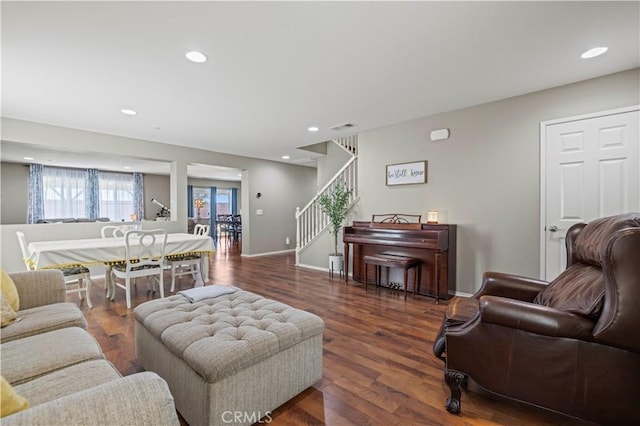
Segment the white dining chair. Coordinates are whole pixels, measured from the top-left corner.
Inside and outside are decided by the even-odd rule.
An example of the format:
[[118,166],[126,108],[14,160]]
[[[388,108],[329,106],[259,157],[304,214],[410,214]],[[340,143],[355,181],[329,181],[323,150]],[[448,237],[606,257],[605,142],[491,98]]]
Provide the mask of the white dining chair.
[[[200,279],[204,281],[202,274],[203,267],[202,263],[206,257],[200,254],[194,254],[188,254],[171,256],[168,260],[171,270],[171,286],[170,291],[174,293],[176,284],[176,278],[187,275],[192,275],[195,284],[197,281],[197,277],[199,274]],[[194,227],[193,234],[201,236],[210,236],[210,225],[200,224],[196,224]]]
[[[70,264],[69,266],[52,268],[60,270],[63,274],[67,294],[77,293],[80,300],[83,300],[83,294],[85,295],[88,307],[92,308],[93,306],[90,299],[90,294],[91,286],[93,283],[90,277],[90,270],[85,266],[78,264]],[[17,236],[25,265],[28,270],[34,270],[34,269],[28,260],[29,254],[28,255],[27,243],[25,235],[22,231],[16,231]]]
[[[128,229],[123,225],[106,225],[101,228],[101,238],[114,238],[123,237]],[[114,262],[109,262],[104,264],[105,268],[105,293],[107,298],[111,297],[112,286],[111,281],[112,269]]]
[[[165,263],[165,250],[167,239],[166,231],[162,229],[154,230],[127,231],[124,237],[125,249],[125,262],[116,264],[112,266],[112,274],[111,281],[112,289],[110,290],[111,300],[114,301],[116,288],[121,288],[125,290],[127,308],[131,309],[131,280],[140,277],[146,277],[155,278],[158,282],[160,290],[160,296],[164,299],[164,284],[163,275]],[[123,280],[123,284],[119,283],[118,279]]]
[[120,237],[124,237],[126,230],[122,225],[106,225],[101,228],[101,237],[103,238]]

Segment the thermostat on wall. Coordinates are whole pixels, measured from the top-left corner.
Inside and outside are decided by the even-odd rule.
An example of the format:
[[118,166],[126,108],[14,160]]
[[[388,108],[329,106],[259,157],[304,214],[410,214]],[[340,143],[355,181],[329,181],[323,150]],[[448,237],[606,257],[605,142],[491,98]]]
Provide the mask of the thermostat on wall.
[[440,129],[432,131],[430,135],[431,141],[443,140],[449,138],[450,132],[448,128],[443,128],[445,129]]

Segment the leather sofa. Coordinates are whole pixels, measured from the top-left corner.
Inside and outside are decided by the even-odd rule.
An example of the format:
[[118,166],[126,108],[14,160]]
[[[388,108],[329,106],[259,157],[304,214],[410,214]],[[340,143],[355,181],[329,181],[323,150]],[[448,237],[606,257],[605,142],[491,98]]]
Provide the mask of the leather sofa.
[[85,330],[86,324],[81,311],[75,304],[67,303],[63,274],[56,270],[22,272],[9,275],[13,280],[17,289],[21,308],[16,312],[19,320],[2,328],[2,342],[0,346],[0,366],[3,379],[11,386],[6,388],[3,382],[2,406],[4,411],[6,398],[14,392],[18,395],[18,405],[23,409],[25,404],[21,397],[28,401],[30,408],[7,415],[3,410],[1,425],[107,424],[112,425],[178,425],[179,421],[175,409],[174,400],[165,381],[154,373],[144,372],[122,377],[110,362],[106,360],[98,342]]
[[481,289],[470,298],[456,297],[450,302],[439,335],[434,342],[433,353],[445,362],[445,380],[452,392],[447,402],[447,411],[456,414],[461,410],[461,388],[467,388],[469,380],[492,393],[600,424],[640,424],[640,212],[604,218],[571,226],[566,235],[567,269],[550,283],[534,279],[496,272],[485,272]]

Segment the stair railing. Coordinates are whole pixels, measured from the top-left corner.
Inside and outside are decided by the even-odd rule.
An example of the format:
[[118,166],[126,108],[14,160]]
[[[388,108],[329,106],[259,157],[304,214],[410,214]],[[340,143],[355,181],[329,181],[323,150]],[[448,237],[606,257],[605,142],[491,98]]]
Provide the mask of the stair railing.
[[357,135],[343,138],[333,141],[351,153],[352,157],[329,181],[314,197],[306,206],[301,209],[297,207],[295,216],[297,221],[296,236],[296,263],[298,263],[298,254],[302,250],[322,233],[329,224],[328,216],[322,212],[318,200],[321,195],[329,193],[335,188],[337,182],[342,181],[346,189],[351,191],[351,196],[349,208],[356,202],[359,197],[358,193],[357,170]]

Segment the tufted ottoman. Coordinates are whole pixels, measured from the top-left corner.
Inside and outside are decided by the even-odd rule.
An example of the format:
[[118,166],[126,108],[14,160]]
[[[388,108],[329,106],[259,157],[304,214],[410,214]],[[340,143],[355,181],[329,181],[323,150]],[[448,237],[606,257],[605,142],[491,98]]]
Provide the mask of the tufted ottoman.
[[145,302],[134,309],[137,358],[146,370],[154,371],[166,380],[175,399],[176,407],[190,425],[252,424],[317,381],[322,377],[322,334],[325,322],[317,316],[247,291],[238,291],[192,303],[181,295]]

